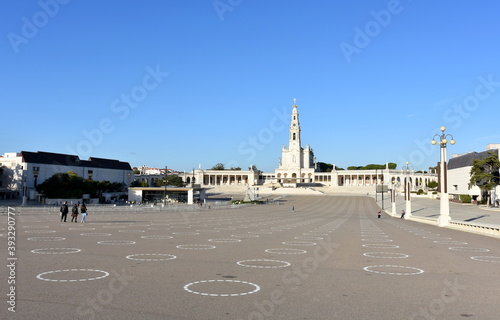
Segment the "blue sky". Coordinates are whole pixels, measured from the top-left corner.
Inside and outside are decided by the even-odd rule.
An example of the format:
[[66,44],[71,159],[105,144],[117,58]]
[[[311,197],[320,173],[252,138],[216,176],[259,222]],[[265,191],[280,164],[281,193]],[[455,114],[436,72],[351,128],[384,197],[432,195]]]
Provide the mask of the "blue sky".
[[441,126],[445,125],[458,143],[448,148],[448,154],[484,150],[487,143],[500,143],[498,126],[500,101],[499,22],[500,3],[496,1],[327,1],[172,0],[156,1],[97,1],[61,0],[21,1],[7,0],[0,3],[0,74],[2,122],[0,152],[40,151],[77,154],[82,158],[97,157],[127,161],[133,166],[156,166],[188,171],[199,166],[209,168],[218,163],[245,168],[252,164],[265,171],[273,171],[281,154],[281,146],[288,143],[288,127],[294,97],[299,107],[303,145],[310,144],[318,160],[342,167],[375,163],[396,162],[399,168],[408,160],[417,171],[435,165],[439,158],[439,148],[428,143]]

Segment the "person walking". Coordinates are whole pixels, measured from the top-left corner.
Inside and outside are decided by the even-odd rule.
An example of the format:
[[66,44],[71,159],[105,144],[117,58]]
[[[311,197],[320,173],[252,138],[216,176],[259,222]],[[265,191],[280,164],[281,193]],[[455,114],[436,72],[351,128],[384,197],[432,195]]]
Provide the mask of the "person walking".
[[85,221],[87,214],[87,209],[84,203],[83,202],[80,208],[80,212],[82,217],[81,218],[81,222],[83,223],[87,222]]
[[69,211],[67,204],[67,202],[64,202],[62,206],[60,207],[61,217],[61,223],[64,220],[65,223],[67,219],[67,215]]
[[71,222],[73,222],[73,220],[76,224],[77,223],[78,209],[78,205],[76,204],[74,204],[72,210],[72,215],[71,215],[72,217]]
[[401,217],[399,218],[403,219],[405,216],[405,212],[406,211],[402,210]]
[[378,213],[378,218],[381,218],[381,210],[379,210]]

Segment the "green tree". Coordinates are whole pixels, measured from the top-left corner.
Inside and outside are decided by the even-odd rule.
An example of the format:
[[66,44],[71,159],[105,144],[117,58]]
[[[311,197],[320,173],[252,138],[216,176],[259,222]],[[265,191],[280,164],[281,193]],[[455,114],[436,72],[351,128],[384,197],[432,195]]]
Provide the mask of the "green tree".
[[256,166],[257,165],[253,165],[249,166],[248,170],[258,171],[256,170],[258,170]]
[[427,183],[427,187],[430,189],[434,189],[437,188],[438,184],[438,182],[434,181],[430,181]]
[[162,186],[169,185],[180,187],[184,187],[185,185],[182,179],[182,178],[175,174],[169,174],[162,179],[158,179],[155,184],[158,187]]
[[319,172],[331,172],[333,169],[333,164],[321,162],[317,162],[317,167]]
[[472,165],[470,172],[470,181],[468,185],[470,187],[477,186],[481,189],[482,193],[487,195],[487,205],[490,205],[491,201],[491,191],[499,185],[499,174],[500,162],[497,154],[491,152],[487,152],[491,155],[482,159],[474,159]]
[[49,198],[81,198],[83,194],[90,193],[89,183],[81,177],[79,177],[76,173],[72,172],[66,173],[58,173],[54,175],[37,186],[37,191],[43,194]]
[[211,170],[225,170],[225,165],[222,163],[218,163],[212,167]]

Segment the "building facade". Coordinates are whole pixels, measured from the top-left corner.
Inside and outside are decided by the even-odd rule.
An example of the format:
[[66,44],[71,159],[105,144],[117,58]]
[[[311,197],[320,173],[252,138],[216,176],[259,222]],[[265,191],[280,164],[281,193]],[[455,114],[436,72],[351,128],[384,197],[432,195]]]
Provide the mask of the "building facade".
[[289,134],[288,147],[282,147],[278,165],[274,172],[264,172],[256,170],[204,170],[200,168],[191,172],[181,173],[180,175],[186,183],[198,183],[205,187],[222,185],[233,186],[243,185],[248,187],[255,186],[284,187],[318,186],[327,187],[352,187],[375,186],[379,184],[385,184],[390,185],[398,190],[402,191],[404,187],[404,182],[407,178],[411,184],[412,191],[425,190],[429,181],[437,181],[437,173],[427,173],[399,170],[390,170],[386,164],[386,169],[376,170],[338,170],[334,169],[330,172],[319,172],[313,149],[308,145],[302,148],[301,129],[298,108],[295,102],[292,107]]
[[[460,195],[470,195],[473,200],[483,200],[481,191],[478,186],[473,186],[469,188],[470,173],[474,159],[483,159],[492,155],[489,153],[499,155],[500,148],[500,144],[488,144],[485,151],[479,152],[471,152],[463,154],[453,154],[448,163],[448,171],[447,181],[448,193],[453,199],[458,200]],[[492,203],[495,204],[500,191],[500,187],[497,187],[492,194]]]
[[19,153],[6,153],[0,157],[0,166],[3,169],[0,178],[0,198],[16,198],[25,196],[29,200],[37,200],[36,186],[57,173],[75,172],[80,177],[91,180],[123,183],[128,186],[133,179],[133,172],[129,163],[116,160],[97,158],[92,157],[87,160],[80,160],[78,156],[63,154],[44,152],[33,152],[23,151]]

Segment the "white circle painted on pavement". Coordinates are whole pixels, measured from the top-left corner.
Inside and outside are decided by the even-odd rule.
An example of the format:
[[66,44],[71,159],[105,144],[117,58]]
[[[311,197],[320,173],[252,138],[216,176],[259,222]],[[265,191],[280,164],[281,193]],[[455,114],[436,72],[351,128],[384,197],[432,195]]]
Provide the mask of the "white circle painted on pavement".
[[455,251],[470,252],[486,252],[490,251],[489,249],[481,248],[463,247],[449,247],[448,249]]
[[217,247],[212,245],[196,244],[188,244],[184,245],[179,245],[175,247],[179,249],[196,250],[205,250],[214,249]]
[[199,235],[199,233],[197,232],[174,232],[171,234],[178,235]]
[[[177,258],[175,255],[158,253],[156,254],[135,254],[126,256],[127,259],[141,261],[164,261],[173,260]],[[140,256],[145,256],[150,257],[152,258],[137,258]]]
[[400,247],[398,245],[386,244],[380,243],[382,244],[378,244],[374,243],[376,244],[364,244],[361,246],[368,248],[375,248],[390,249],[392,248],[395,249]]
[[146,239],[159,239],[163,240],[170,239],[174,238],[172,236],[164,235],[148,235],[144,236],[141,236],[141,238]]
[[45,233],[54,233],[57,231],[53,230],[25,230],[26,233],[40,234]]
[[455,245],[465,245],[468,243],[466,242],[460,241],[456,241],[440,240],[436,240],[433,242],[438,244]]
[[35,249],[31,251],[32,253],[43,254],[65,254],[76,253],[81,251],[81,249],[75,248],[42,248],[38,249]]
[[261,268],[280,268],[287,267],[291,265],[289,262],[277,260],[263,259],[253,259],[249,260],[243,260],[236,262],[238,265],[246,267]]
[[471,259],[484,262],[496,263],[500,263],[500,257],[498,256],[472,256]]
[[[252,294],[259,291],[260,287],[256,284],[244,281],[236,280],[202,280],[198,281],[189,283],[184,286],[184,290],[188,291],[188,292],[200,295],[206,296],[221,297],[225,297],[242,296]],[[205,284],[223,284],[221,283],[242,284],[252,286],[255,288],[251,291],[244,292],[238,293],[210,293],[191,290],[190,287],[194,285]]]
[[303,241],[286,241],[281,243],[285,245],[302,246],[314,246],[318,243],[313,242]]
[[67,239],[63,237],[30,237],[32,238],[27,238],[27,240],[34,241],[59,241]]
[[308,253],[306,252],[308,251],[299,249],[281,248],[275,248],[271,249],[266,249],[265,252],[275,254],[303,254]]
[[376,258],[408,258],[409,256],[410,255],[400,253],[388,252],[370,252],[362,254],[364,255],[364,256]]
[[[424,273],[424,270],[418,268],[405,266],[391,265],[375,265],[373,266],[368,266],[363,269],[366,271],[380,274],[393,275],[415,275],[419,274]],[[412,270],[411,271],[401,272],[395,272],[396,269],[408,270]],[[377,270],[372,270],[374,269],[379,269]],[[385,271],[383,270],[386,269]]]
[[135,241],[119,240],[105,240],[103,241],[99,241],[98,244],[103,245],[129,245],[137,243]]
[[[88,281],[100,279],[107,277],[109,274],[108,272],[99,270],[91,269],[63,269],[65,270],[60,270],[48,271],[35,276],[39,279],[44,281],[63,282],[75,282]],[[44,276],[50,274],[62,273],[64,272],[98,272],[104,274],[101,276],[89,278],[71,279],[49,279],[42,276]]]
[[314,240],[316,241],[324,239],[323,237],[319,237],[305,236],[298,236],[294,237],[294,239],[299,240]]
[[209,242],[227,243],[235,243],[243,241],[240,239],[227,239],[221,238],[219,239],[208,239]]

